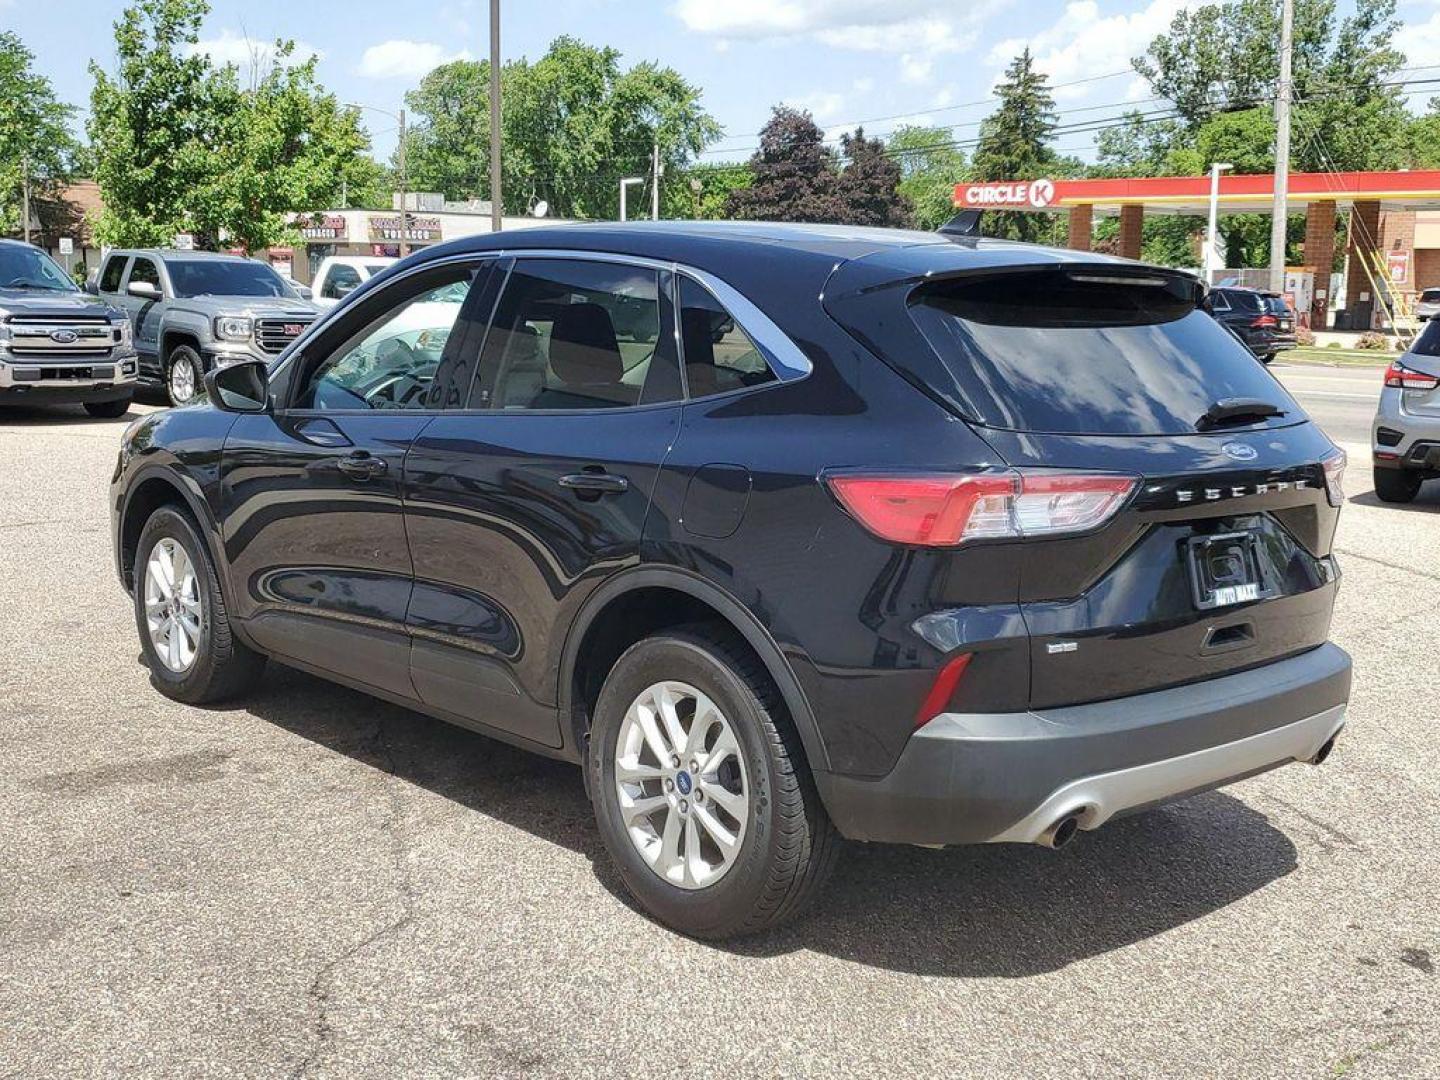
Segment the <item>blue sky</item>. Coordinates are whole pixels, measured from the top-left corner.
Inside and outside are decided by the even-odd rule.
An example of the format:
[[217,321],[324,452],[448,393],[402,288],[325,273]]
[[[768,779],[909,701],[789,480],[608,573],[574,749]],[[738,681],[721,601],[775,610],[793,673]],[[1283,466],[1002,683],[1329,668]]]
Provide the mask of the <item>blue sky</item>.
[[[1070,122],[1107,116],[1150,95],[1128,70],[1130,61],[1187,0],[658,0],[502,0],[503,56],[539,56],[554,37],[564,33],[621,49],[627,64],[651,58],[674,67],[704,91],[704,102],[728,132],[706,160],[745,156],[773,104],[783,101],[808,107],[827,131],[836,134],[862,120],[870,134],[881,134],[907,121],[953,125],[958,139],[972,138],[997,74],[1027,42],[1056,85],[1057,104]],[[488,0],[304,0],[214,0],[204,30],[205,48],[218,59],[247,63],[254,46],[282,36],[321,56],[320,79],[343,98],[391,110],[428,68],[459,55],[488,55]],[[113,66],[112,24],[124,5],[120,0],[0,0],[0,27],[19,32],[62,98],[84,108],[89,94],[88,61]],[[1412,65],[1440,64],[1440,0],[1404,0],[1399,13],[1407,25],[1399,40]],[[379,157],[388,155],[396,138],[390,121],[372,114],[368,118]],[[1091,135],[1060,136],[1058,148],[1088,156]]]

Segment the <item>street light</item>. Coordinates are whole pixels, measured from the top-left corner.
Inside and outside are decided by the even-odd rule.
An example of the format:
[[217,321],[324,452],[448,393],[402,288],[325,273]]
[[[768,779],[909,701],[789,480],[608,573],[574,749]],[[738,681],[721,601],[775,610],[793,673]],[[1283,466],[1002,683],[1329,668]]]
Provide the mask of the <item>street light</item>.
[[400,214],[400,242],[399,251],[402,258],[409,255],[408,226],[407,185],[406,146],[406,115],[404,109],[399,110],[398,114],[373,106],[353,102],[344,103],[343,107],[358,110],[369,110],[397,121],[398,127],[398,147]]
[[624,223],[627,219],[627,190],[629,186],[645,184],[645,178],[641,177],[621,179],[619,183],[619,220]]
[[1220,173],[1234,169],[1231,163],[1212,163],[1210,172],[1211,180],[1209,204],[1208,230],[1204,264],[1207,286],[1213,283],[1211,279],[1216,268],[1214,264],[1218,253],[1218,208]]

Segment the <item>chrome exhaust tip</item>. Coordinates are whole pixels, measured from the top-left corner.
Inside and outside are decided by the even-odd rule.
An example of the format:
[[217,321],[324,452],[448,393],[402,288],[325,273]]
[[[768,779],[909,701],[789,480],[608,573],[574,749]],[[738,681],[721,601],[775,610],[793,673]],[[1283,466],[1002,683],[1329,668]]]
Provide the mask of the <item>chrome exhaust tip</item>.
[[1039,845],[1054,849],[1060,849],[1070,843],[1075,837],[1079,830],[1079,812],[1073,812],[1059,819],[1042,833],[1036,841]]

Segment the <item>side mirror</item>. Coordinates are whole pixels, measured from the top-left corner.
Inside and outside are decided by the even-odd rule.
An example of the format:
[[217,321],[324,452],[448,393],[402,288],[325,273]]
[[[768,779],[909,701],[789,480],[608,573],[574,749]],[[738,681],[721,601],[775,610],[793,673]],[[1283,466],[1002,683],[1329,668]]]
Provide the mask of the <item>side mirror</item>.
[[87,276],[84,286],[84,291],[91,295],[98,296],[100,292],[99,287],[99,272],[95,271]]
[[247,361],[218,368],[206,374],[204,381],[210,402],[222,411],[238,413],[263,413],[269,410],[268,374],[266,364],[262,361]]
[[294,283],[293,287],[301,299],[309,301],[313,299],[313,291],[309,286],[298,283]]
[[147,300],[158,300],[162,297],[157,286],[149,282],[132,282],[127,285],[127,292],[130,296]]

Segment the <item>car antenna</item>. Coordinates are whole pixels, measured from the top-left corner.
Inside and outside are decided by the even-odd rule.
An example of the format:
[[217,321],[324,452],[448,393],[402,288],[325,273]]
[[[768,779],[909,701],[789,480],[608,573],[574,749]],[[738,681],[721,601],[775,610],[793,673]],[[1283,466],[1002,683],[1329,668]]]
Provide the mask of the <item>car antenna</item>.
[[967,209],[959,212],[937,230],[940,234],[951,237],[964,238],[979,238],[981,234],[981,223],[984,211],[977,209]]

